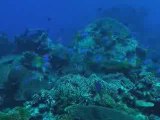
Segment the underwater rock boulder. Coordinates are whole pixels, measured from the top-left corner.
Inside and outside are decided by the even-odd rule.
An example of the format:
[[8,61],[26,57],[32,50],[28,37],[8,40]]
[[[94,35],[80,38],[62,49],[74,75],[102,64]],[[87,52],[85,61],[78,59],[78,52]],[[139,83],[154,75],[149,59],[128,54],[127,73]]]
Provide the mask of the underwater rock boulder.
[[20,56],[18,55],[7,55],[9,56],[5,56],[0,59],[0,77],[1,75],[0,80],[0,87],[3,88],[4,88],[4,84],[7,80],[8,79],[8,75],[10,71],[11,70],[13,65],[19,60]]
[[37,93],[42,89],[50,89],[50,85],[48,81],[49,80],[44,79],[44,77],[41,73],[33,71],[30,74],[24,77],[21,80],[18,91],[17,92],[15,98],[17,100],[30,100],[33,95]]
[[44,75],[37,71],[32,71],[26,68],[18,63],[14,65],[13,65],[9,72],[7,80],[4,84],[5,91],[4,93],[6,97],[6,103],[4,104],[14,106],[17,104],[18,101],[20,103],[25,101],[31,99],[31,98],[34,94],[39,92],[42,88],[49,89],[49,85],[50,86],[47,79],[44,79]]
[[20,61],[22,65],[29,69],[36,70],[40,69],[43,63],[43,59],[37,54],[36,53],[27,51],[28,52],[24,52],[22,56]]
[[26,30],[26,32],[19,36],[15,38],[15,41],[17,52],[20,53],[27,51],[30,51],[35,52],[42,55],[48,53],[52,48],[52,43],[48,36],[48,35],[45,31],[41,30]]
[[20,60],[20,63],[25,67],[31,70],[35,70],[39,71],[44,72],[48,69],[49,69],[49,65],[50,65],[48,56],[49,58],[49,55],[48,54],[43,56],[41,56],[34,52],[32,52],[26,51],[28,52],[24,52]]
[[[6,56],[3,56],[0,60],[0,102],[1,102],[0,106],[2,107],[0,107],[2,110],[4,103],[5,105],[6,99],[7,98],[8,100],[7,96],[8,97],[6,94],[7,89],[6,86],[7,81],[8,83],[8,78],[9,74],[12,69],[12,67],[16,64],[20,57],[19,55],[10,55]],[[12,96],[12,94],[8,95],[11,96]]]
[[98,45],[111,45],[109,44],[110,42],[108,41],[114,41],[122,43],[123,41],[127,41],[128,38],[132,38],[129,30],[126,26],[119,22],[111,18],[106,18],[102,19],[99,19],[96,21],[88,25],[84,30],[79,32],[78,35],[75,40],[75,47],[78,46],[77,48],[93,48],[97,46]]
[[[7,105],[11,105],[12,107],[13,101],[15,102],[14,105],[15,103],[14,107],[16,104],[15,100],[16,101],[24,95],[17,96],[17,92],[18,94],[20,87],[21,89],[20,85],[24,77],[28,76],[31,72],[27,70],[27,69],[22,66],[18,65],[14,66],[12,66],[7,77],[7,81],[4,84],[5,91],[4,93],[6,96],[5,104]],[[21,99],[23,101],[24,99],[25,98]],[[26,87],[22,88],[25,89],[25,88]]]
[[77,52],[79,54],[85,54],[84,61],[87,62],[91,69],[97,69],[105,71],[121,71],[125,70],[127,71],[132,68],[136,67],[139,65],[140,59],[139,54],[137,54],[137,48],[139,48],[137,41],[133,38],[129,30],[126,26],[119,22],[113,19],[109,18],[105,18],[96,21],[87,26],[85,29],[78,33],[77,37],[75,39],[74,44],[74,48]]
[[123,112],[113,109],[97,106],[91,105],[87,106],[79,105],[73,105],[71,106],[70,106],[65,109],[72,118],[73,120],[75,119],[82,120],[80,119],[85,120],[148,120],[144,118],[137,118],[134,116],[129,115]]
[[69,56],[70,58],[71,54],[70,56],[71,53],[69,53],[68,48],[64,46],[61,44],[55,44],[54,46],[53,44],[52,51],[50,54],[49,61],[51,65],[53,70],[56,71],[56,72],[62,74],[60,73],[65,73],[65,70],[69,68],[70,60]]

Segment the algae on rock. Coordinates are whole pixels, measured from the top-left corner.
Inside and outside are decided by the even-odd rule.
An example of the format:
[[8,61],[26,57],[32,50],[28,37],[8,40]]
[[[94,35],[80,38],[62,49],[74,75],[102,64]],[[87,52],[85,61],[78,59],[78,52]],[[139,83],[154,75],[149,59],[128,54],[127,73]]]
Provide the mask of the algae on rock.
[[17,107],[15,108],[10,110],[10,109],[6,111],[2,112],[0,112],[0,120],[29,120],[31,116],[30,115],[29,111],[25,108],[21,107]]

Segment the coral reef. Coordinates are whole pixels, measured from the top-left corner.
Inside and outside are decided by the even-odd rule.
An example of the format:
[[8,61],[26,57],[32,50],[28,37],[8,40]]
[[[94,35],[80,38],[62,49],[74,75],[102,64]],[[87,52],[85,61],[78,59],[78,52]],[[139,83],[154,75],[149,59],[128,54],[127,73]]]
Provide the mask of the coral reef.
[[54,110],[55,102],[54,98],[55,99],[52,92],[53,91],[41,90],[40,93],[35,94],[32,99],[32,101],[29,101],[25,103],[25,107],[28,109],[29,109],[30,112],[32,117],[31,118],[35,120],[35,119],[39,119],[41,118],[49,120],[54,120],[54,118],[55,118],[53,114]]
[[[2,97],[4,102],[2,107],[1,108],[8,106],[14,106],[18,105],[23,101],[31,99],[34,94],[38,92],[43,88],[48,89],[50,89],[50,85],[51,86],[49,82],[48,75],[46,78],[46,75],[42,72],[37,69],[37,70],[32,69],[28,69],[30,68],[24,64],[23,63],[22,61],[24,57],[22,53],[22,56],[13,56],[15,55],[10,56],[6,56],[1,59],[0,64],[0,72],[1,76],[0,81],[0,88],[2,92],[0,93],[1,99]],[[34,64],[29,64],[29,66],[32,66]],[[27,62],[30,63],[29,59]]]
[[97,20],[97,21],[87,26],[85,29],[80,32],[75,40],[74,47],[77,51],[78,54],[82,54],[82,61],[88,62],[89,66],[92,70],[96,68],[97,70],[99,67],[99,70],[104,71],[110,72],[113,71],[125,71],[138,66],[138,61],[140,61],[139,53],[137,53],[138,44],[136,40],[132,37],[128,28],[122,24],[115,20],[110,18],[106,18],[106,19]]
[[20,51],[20,53],[26,51],[31,51],[35,52],[39,54],[44,54],[49,52],[51,48],[52,44],[51,45],[51,41],[48,37],[48,35],[45,31],[41,30],[26,30],[25,33],[17,37],[16,37],[15,41],[18,54]]
[[[145,63],[147,60],[146,53],[147,51],[139,46],[137,41],[131,34],[130,30],[123,24],[111,18],[106,18],[97,20],[89,25],[78,33],[75,38],[72,45],[68,47],[60,44],[56,44],[51,40],[49,38],[47,33],[42,30],[30,30],[15,38],[16,51],[14,55],[5,56],[0,59],[0,106],[1,110],[8,108],[12,108],[18,106],[22,106],[6,112],[1,112],[0,115],[5,120],[11,119],[14,120],[10,115],[14,116],[18,116],[16,120],[81,120],[79,119],[88,120],[104,120],[111,119],[115,120],[119,119],[134,120],[153,120],[160,119],[159,113],[160,101],[160,97],[159,93],[160,89],[160,80],[158,77],[158,68],[154,69],[156,65],[152,60],[152,64]],[[22,109],[24,117],[19,117],[20,112]],[[27,115],[24,115],[26,110]],[[30,114],[28,119],[28,114]]]
[[117,119],[122,120],[148,120],[142,117],[138,117],[138,118],[134,116],[128,115],[127,114],[116,110],[103,107],[95,106],[90,106],[76,105],[72,105],[74,106],[70,106],[66,108],[66,110],[69,114],[69,115],[73,116],[70,118],[75,119],[91,120],[119,120]]

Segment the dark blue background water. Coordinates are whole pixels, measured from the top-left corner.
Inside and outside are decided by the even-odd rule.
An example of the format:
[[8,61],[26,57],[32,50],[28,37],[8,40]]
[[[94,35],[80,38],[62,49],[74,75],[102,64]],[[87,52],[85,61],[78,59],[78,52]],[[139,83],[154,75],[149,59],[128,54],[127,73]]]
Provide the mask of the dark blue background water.
[[[146,35],[146,38],[142,40],[148,42],[152,41],[157,41],[159,35],[160,39],[159,31],[160,32],[159,28],[160,20],[159,22],[160,14],[160,10],[159,8],[160,4],[160,0],[121,0],[122,1],[116,0],[0,0],[0,31],[6,32],[11,38],[16,35],[22,33],[26,28],[37,29],[44,29],[48,30],[50,35],[52,39],[66,43],[71,40],[74,35],[74,33],[95,19],[105,15],[105,11],[115,6],[124,6],[128,5],[133,7],[137,9],[142,8],[147,11],[147,15],[142,22],[144,23],[145,29],[149,29],[149,34],[142,34],[141,36]],[[141,13],[138,19],[134,12],[131,18],[127,18],[127,22],[131,22],[133,18],[138,20],[141,19]],[[128,23],[133,25],[136,23]],[[126,15],[125,11],[123,14]]]

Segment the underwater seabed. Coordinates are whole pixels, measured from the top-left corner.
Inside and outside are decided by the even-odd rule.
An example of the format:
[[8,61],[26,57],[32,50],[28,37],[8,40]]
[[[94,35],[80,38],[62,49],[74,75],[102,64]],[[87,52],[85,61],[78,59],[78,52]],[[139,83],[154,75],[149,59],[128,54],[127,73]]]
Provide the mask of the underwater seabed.
[[147,50],[140,47],[137,41],[126,26],[114,19],[110,18],[104,18],[95,21],[87,26],[76,34],[73,40],[73,44],[68,47],[58,43],[53,42],[45,31],[41,30],[26,31],[22,34],[16,37],[13,43],[10,42],[5,34],[0,35],[0,104],[0,120],[160,120],[160,81],[157,72],[156,63],[147,57]]

